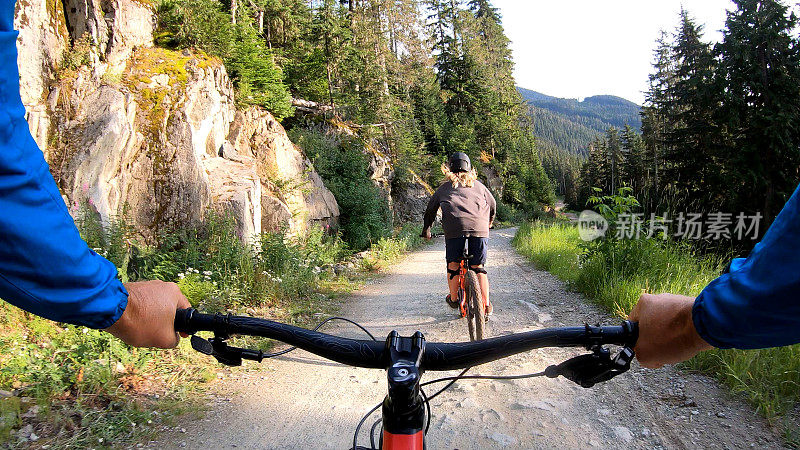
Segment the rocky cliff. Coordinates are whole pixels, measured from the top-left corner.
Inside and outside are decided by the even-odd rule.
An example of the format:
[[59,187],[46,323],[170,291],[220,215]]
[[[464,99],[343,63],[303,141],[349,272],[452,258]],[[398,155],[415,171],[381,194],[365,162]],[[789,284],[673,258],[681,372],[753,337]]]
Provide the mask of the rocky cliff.
[[19,0],[15,23],[20,32],[19,44],[22,93],[32,133],[43,150],[66,201],[73,207],[85,201],[106,221],[123,213],[145,240],[153,240],[159,230],[182,227],[198,222],[210,208],[234,214],[240,236],[245,240],[260,232],[284,228],[298,233],[314,222],[335,225],[339,214],[337,203],[301,150],[292,144],[281,125],[267,112],[256,108],[236,111],[233,87],[221,62],[206,55],[189,51],[177,52],[151,47],[154,23],[152,4],[143,0]]

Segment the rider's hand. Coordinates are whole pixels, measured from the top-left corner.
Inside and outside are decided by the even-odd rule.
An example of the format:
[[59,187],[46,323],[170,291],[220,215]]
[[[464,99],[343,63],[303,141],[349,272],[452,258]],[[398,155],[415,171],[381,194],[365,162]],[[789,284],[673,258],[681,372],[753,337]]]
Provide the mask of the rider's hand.
[[700,337],[695,329],[692,318],[692,309],[695,299],[691,297],[669,294],[661,294],[657,295],[643,294],[629,316],[629,320],[639,322],[639,337],[634,351],[641,365],[648,368],[658,368],[666,364],[672,364],[687,360],[701,351],[713,348]]
[[421,237],[425,238],[427,240],[431,240],[432,238],[431,232],[430,229],[427,229],[422,232]]
[[119,320],[106,330],[126,343],[133,346],[144,347],[171,348],[177,346],[180,339],[174,328],[175,313],[177,309],[189,308],[191,305],[175,283],[169,283],[161,281],[145,281],[124,284],[129,294],[127,307]]

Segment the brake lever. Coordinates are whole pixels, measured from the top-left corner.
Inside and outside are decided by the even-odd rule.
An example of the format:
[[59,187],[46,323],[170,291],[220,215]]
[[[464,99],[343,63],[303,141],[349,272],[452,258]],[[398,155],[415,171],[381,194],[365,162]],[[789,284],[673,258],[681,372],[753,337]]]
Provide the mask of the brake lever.
[[217,337],[211,338],[207,340],[196,335],[191,335],[191,345],[193,349],[201,353],[212,356],[220,363],[231,366],[241,366],[243,358],[260,362],[264,359],[264,352],[229,346],[224,339]]
[[598,383],[606,381],[629,370],[631,362],[636,354],[630,347],[623,347],[612,360],[610,351],[606,348],[601,346],[595,346],[592,353],[576,356],[560,364],[547,367],[544,374],[551,378],[562,376],[585,388],[590,388]]

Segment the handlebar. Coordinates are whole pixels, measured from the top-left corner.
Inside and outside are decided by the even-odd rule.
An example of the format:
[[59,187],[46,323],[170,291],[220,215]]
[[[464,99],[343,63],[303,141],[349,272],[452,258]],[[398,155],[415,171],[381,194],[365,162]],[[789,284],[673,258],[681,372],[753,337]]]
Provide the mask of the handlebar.
[[[419,370],[441,371],[461,369],[489,362],[529,350],[546,347],[583,347],[591,349],[607,344],[633,347],[638,337],[638,323],[625,321],[619,326],[593,326],[554,328],[537,330],[486,339],[479,341],[459,343],[436,343],[426,342]],[[175,331],[191,334],[201,331],[213,331],[218,338],[224,339],[231,335],[245,335],[270,338],[292,345],[330,360],[357,367],[384,369],[389,368],[390,358],[388,343],[370,340],[361,340],[345,338],[263,319],[230,315],[198,313],[194,308],[177,310],[175,321]],[[258,355],[242,356],[260,360]]]

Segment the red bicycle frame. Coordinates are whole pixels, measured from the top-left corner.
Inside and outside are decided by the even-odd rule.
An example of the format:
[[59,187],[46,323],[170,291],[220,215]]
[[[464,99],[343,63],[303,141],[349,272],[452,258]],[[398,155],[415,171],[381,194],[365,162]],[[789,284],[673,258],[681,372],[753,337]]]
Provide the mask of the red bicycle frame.
[[383,437],[383,444],[382,448],[385,450],[424,450],[424,439],[423,430],[420,430],[413,435],[399,434],[394,434],[384,430]]
[[459,306],[461,317],[467,317],[466,280],[466,275],[468,268],[466,259],[461,259],[459,267],[459,285],[458,296]]

